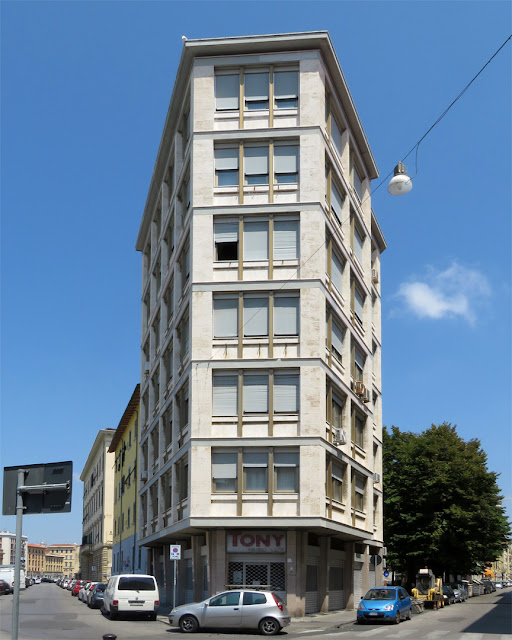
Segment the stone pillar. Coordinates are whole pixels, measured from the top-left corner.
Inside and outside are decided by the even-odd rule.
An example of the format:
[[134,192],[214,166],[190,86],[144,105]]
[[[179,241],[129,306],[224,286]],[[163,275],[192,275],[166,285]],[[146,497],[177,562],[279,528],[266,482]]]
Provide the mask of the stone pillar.
[[354,609],[354,593],[353,574],[354,552],[355,547],[354,543],[346,542],[344,546],[345,548],[344,575],[345,608],[348,610]]
[[320,556],[318,582],[319,598],[320,611],[324,613],[328,611],[328,585],[329,563],[330,537],[322,537],[320,540]]

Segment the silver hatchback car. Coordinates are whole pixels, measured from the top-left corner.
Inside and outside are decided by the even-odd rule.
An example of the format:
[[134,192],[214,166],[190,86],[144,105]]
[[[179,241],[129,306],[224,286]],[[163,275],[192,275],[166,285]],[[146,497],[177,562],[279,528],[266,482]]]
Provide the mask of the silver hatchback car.
[[192,633],[197,631],[201,628],[218,629],[230,628],[243,629],[257,629],[263,635],[275,635],[284,627],[290,624],[290,616],[282,599],[275,592],[244,589],[227,591],[209,598],[201,602],[184,605],[174,608],[169,615],[169,622],[171,626],[180,628],[182,632]]

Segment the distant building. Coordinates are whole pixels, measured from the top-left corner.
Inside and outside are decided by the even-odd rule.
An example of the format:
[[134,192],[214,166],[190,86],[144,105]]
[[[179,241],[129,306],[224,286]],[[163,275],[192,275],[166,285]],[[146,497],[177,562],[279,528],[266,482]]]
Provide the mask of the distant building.
[[98,432],[80,477],[84,484],[83,503],[83,529],[82,544],[80,554],[80,574],[82,578],[103,582],[110,577],[112,564],[113,528],[114,485],[114,467],[115,457],[113,453],[108,453],[115,429],[105,429]]
[[114,497],[114,524],[112,559],[112,574],[127,573],[145,573],[145,561],[146,551],[139,548],[136,524],[137,520],[138,485],[137,461],[140,385],[137,384],[118,426],[109,448],[109,453],[115,454]]
[[54,544],[48,545],[46,551],[47,555],[57,555],[62,556],[63,560],[62,569],[62,576],[70,578],[77,576],[80,570],[80,545],[73,543],[66,544],[65,542],[61,544]]
[[44,575],[45,565],[46,545],[27,543],[26,577],[36,577]]
[[53,580],[57,579],[63,575],[64,561],[64,554],[56,552],[46,553],[45,557],[45,561],[44,576]]
[[190,40],[185,41],[135,247],[142,253],[141,405],[139,462],[140,482],[140,543],[149,548],[148,569],[159,581],[162,602],[171,603],[173,584],[169,546],[180,543],[182,551],[177,580],[177,603],[192,602],[233,585],[267,585],[285,598],[292,616],[356,607],[366,589],[381,583],[383,535],[382,502],[381,255],[387,246],[371,204],[371,181],[378,176],[376,164],[327,31]]
[[[15,565],[16,545],[16,534],[5,531],[0,531],[0,564],[7,565]],[[22,565],[26,565],[28,553],[28,536],[22,536],[22,550],[21,554],[22,560]]]

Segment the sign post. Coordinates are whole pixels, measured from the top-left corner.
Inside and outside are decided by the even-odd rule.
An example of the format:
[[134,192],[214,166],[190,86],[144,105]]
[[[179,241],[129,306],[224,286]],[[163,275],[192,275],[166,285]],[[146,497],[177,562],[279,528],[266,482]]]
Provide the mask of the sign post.
[[20,576],[22,552],[22,522],[23,514],[67,512],[71,511],[72,462],[64,462],[36,465],[27,465],[23,467],[4,467],[3,497],[3,515],[16,515],[16,529],[14,587],[12,614],[11,640],[18,640]]
[[176,562],[181,559],[181,545],[171,545],[170,550],[170,558],[173,562],[174,571],[173,572],[173,601],[172,605],[174,609],[176,606],[176,596],[177,574],[177,567]]

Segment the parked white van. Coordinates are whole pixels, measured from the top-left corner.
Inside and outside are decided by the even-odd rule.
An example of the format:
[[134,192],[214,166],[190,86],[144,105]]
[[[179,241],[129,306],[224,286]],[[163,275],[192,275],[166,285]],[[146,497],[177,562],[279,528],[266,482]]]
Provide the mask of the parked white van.
[[153,620],[157,620],[157,612],[159,605],[159,590],[155,577],[150,575],[130,574],[121,574],[110,577],[105,590],[102,611],[109,616],[111,620],[117,618],[120,613],[134,613],[146,615]]

